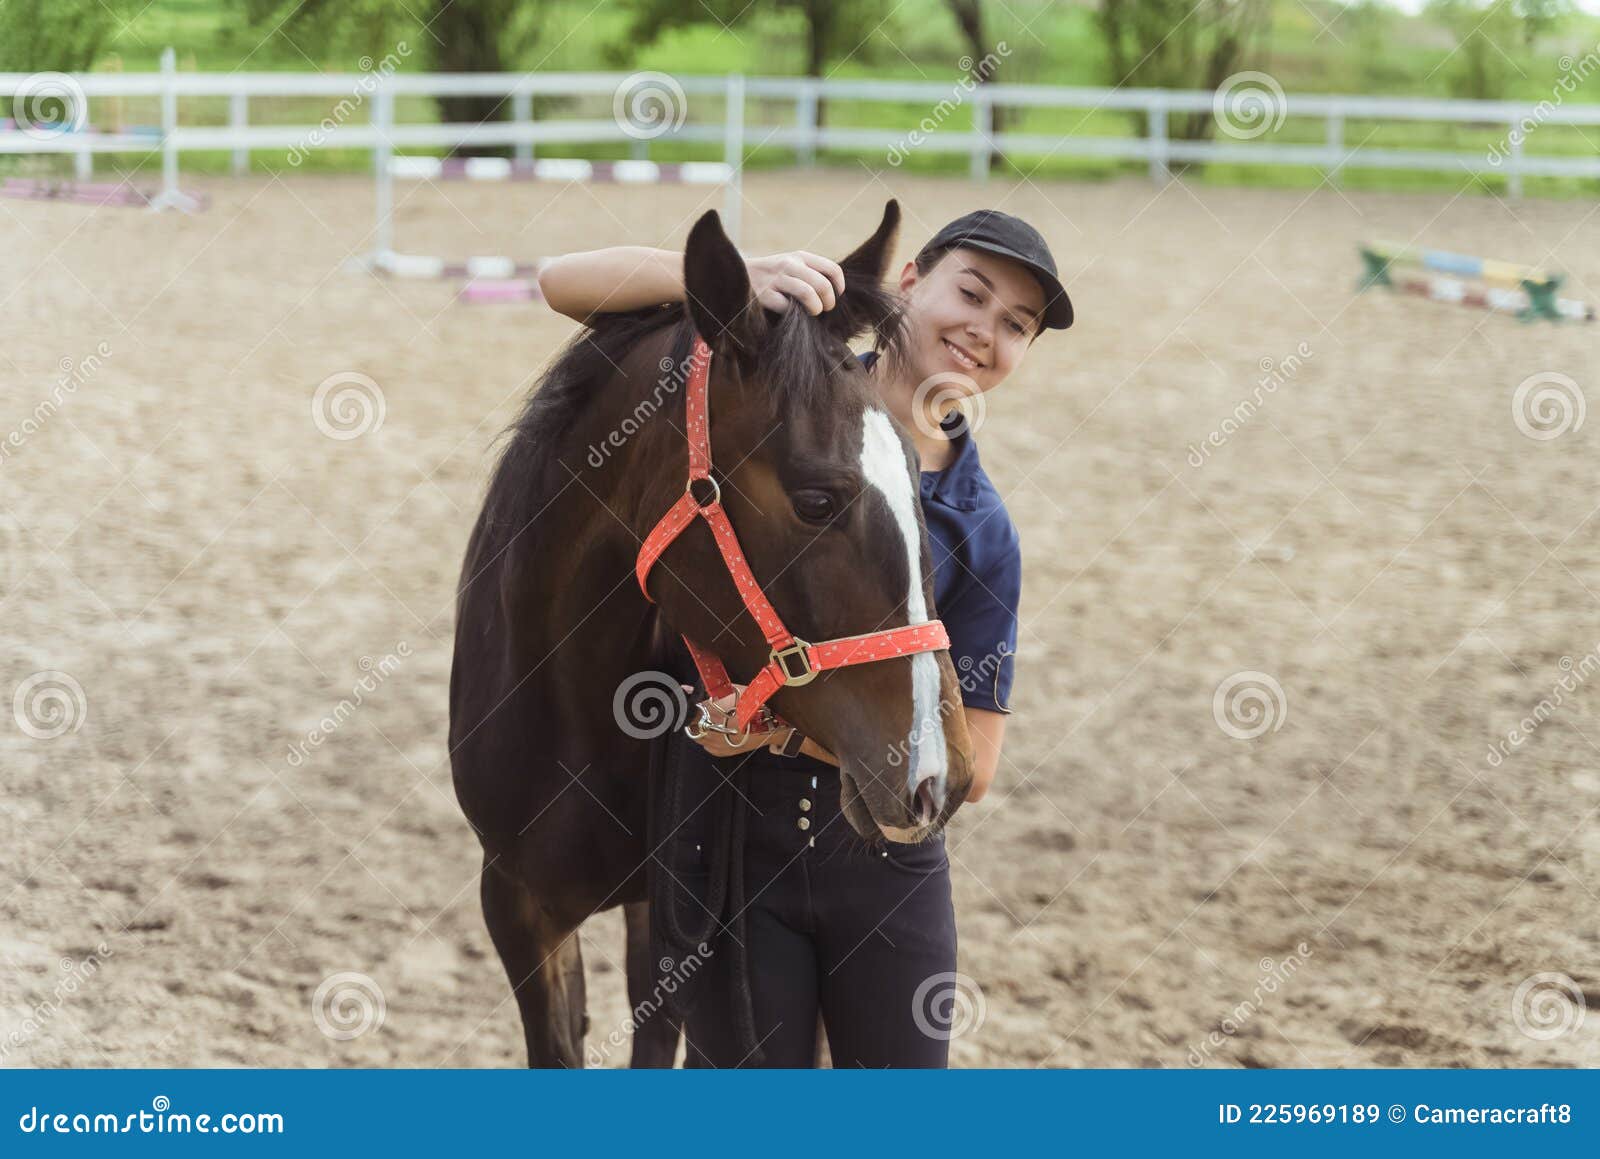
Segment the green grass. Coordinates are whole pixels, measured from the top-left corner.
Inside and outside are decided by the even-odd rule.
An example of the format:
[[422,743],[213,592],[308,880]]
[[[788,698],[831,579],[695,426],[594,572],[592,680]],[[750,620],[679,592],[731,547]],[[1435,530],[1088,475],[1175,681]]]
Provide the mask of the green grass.
[[[1285,0],[1274,10],[1271,39],[1262,55],[1245,66],[1272,74],[1287,92],[1343,92],[1449,97],[1449,37],[1435,25],[1394,12],[1347,8],[1320,0]],[[176,46],[181,69],[351,71],[361,53],[345,45],[322,43],[291,26],[267,37],[242,25],[235,0],[154,0],[112,39],[103,66],[136,71],[156,69],[163,45]],[[1106,82],[1105,54],[1088,7],[1037,0],[988,7],[990,40],[1007,44],[1001,79],[1018,83],[1100,85]],[[804,60],[803,28],[796,13],[758,9],[759,16],[731,31],[710,24],[675,31],[635,53],[628,68],[687,74],[799,74]],[[832,77],[930,80],[956,87],[962,44],[941,0],[904,0],[855,54],[833,66]],[[625,39],[626,13],[576,0],[556,5],[511,67],[549,71],[607,69],[603,49]],[[1346,123],[1344,141],[1369,146],[1484,153],[1505,134],[1496,127],[1397,122]],[[1531,52],[1515,46],[1510,99],[1540,100],[1553,94],[1561,54],[1600,43],[1600,20],[1577,20],[1559,37]],[[1106,110],[1029,109],[1012,111],[1008,129],[1031,134],[1123,136],[1139,131],[1131,116]],[[1145,163],[1018,155],[993,170],[998,177],[1098,179],[1145,172]],[[1220,185],[1315,186],[1323,177],[1317,170],[1230,164],[1188,170],[1187,180]],[[911,128],[930,112],[926,104],[848,102],[827,106],[827,122],[840,127]],[[1342,186],[1355,189],[1457,190],[1462,174],[1354,169],[1342,174]],[[322,150],[292,168],[281,154],[256,153],[251,165],[258,171],[362,171],[370,167],[370,154],[356,150]],[[312,124],[326,115],[334,99],[282,98],[252,102],[251,123]],[[1528,141],[1529,153],[1593,157],[1600,151],[1600,131],[1546,127]],[[968,155],[913,151],[899,168],[905,172],[965,174]],[[1322,143],[1325,128],[1318,118],[1292,118],[1257,142]],[[152,123],[158,118],[154,100],[93,109],[95,123]],[[747,110],[748,137],[758,140],[761,126],[791,123],[792,105],[752,100]],[[1525,193],[1554,196],[1595,196],[1600,182],[1527,178]],[[552,116],[610,117],[608,97],[539,103]],[[224,124],[228,115],[225,100],[184,102],[185,124]],[[647,154],[658,161],[716,156],[717,148],[655,141]],[[821,152],[818,165],[889,168],[884,154]],[[745,163],[755,169],[792,165],[792,150],[753,146]],[[637,155],[626,145],[561,148],[561,153],[600,159]],[[228,154],[185,155],[186,172],[225,172]],[[719,124],[722,103],[696,97],[689,108],[692,119]],[[431,101],[402,102],[401,121],[436,120]],[[967,131],[971,113],[960,107],[941,125],[941,132]],[[1567,101],[1600,101],[1600,82],[1592,78]],[[1492,173],[1480,178],[1486,188],[1503,193],[1504,178]],[[411,31],[411,44],[420,49],[427,35]],[[137,168],[154,170],[154,157]]]

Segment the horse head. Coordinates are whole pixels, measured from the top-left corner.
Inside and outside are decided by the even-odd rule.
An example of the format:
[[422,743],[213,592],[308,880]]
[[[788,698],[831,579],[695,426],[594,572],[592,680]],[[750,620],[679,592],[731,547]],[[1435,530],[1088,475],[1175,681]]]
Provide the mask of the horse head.
[[[899,221],[898,204],[890,200],[875,234],[841,262],[847,286],[833,308],[815,317],[796,306],[782,313],[766,312],[753,297],[743,258],[726,236],[714,210],[695,223],[684,254],[687,315],[711,352],[708,392],[713,476],[754,578],[789,630],[805,641],[824,641],[928,622],[934,618],[932,566],[918,495],[918,462],[912,442],[882,403],[871,377],[849,350],[848,341],[871,329],[890,350],[899,340],[899,302],[882,284]],[[972,760],[955,670],[946,651],[922,652],[821,672],[807,683],[782,686],[771,701],[777,712],[840,759],[844,814],[861,835],[913,842],[947,820],[968,793]],[[721,657],[735,681],[746,682],[769,661],[769,645],[742,602],[711,532],[697,522],[669,547],[650,590],[669,626]],[[681,474],[656,488],[656,509],[682,481]]]

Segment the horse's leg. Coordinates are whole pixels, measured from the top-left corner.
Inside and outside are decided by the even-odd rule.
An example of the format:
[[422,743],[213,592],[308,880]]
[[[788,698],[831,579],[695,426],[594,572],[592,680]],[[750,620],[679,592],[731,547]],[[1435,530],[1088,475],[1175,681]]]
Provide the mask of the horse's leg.
[[540,910],[526,885],[487,863],[481,874],[480,893],[486,923],[517,1000],[524,1027],[529,1066],[583,1068],[583,1037],[587,1027],[584,978],[577,928],[560,929],[547,912]]
[[658,981],[656,966],[651,956],[648,901],[625,903],[626,937],[626,965],[630,1008],[637,1015],[643,1013],[643,1021],[634,1029],[630,1062],[632,1068],[669,1068],[674,1065],[681,1032],[681,1025],[663,1010],[652,1009],[662,998],[655,990]]

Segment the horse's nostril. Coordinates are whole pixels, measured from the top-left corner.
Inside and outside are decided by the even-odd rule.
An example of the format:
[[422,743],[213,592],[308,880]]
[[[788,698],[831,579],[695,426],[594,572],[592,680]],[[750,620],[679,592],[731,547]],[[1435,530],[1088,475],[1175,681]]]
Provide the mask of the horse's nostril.
[[942,810],[944,802],[944,793],[935,787],[934,778],[928,778],[919,783],[914,794],[915,810],[919,824],[927,824],[932,822]]

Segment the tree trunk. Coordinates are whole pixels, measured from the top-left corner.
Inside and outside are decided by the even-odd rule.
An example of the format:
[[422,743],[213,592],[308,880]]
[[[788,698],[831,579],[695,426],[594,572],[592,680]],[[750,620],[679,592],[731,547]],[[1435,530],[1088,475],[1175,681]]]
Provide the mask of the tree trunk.
[[[503,6],[490,0],[434,0],[430,27],[437,39],[433,44],[434,70],[444,72],[496,72],[504,70],[498,37],[503,21]],[[507,119],[507,101],[504,97],[444,94],[435,98],[441,120],[447,123],[477,124]],[[480,155],[505,151],[500,146],[462,146],[452,151],[460,155]]]
[[[987,57],[989,51],[983,30],[981,0],[947,0],[947,5],[966,42],[974,68]],[[1003,131],[1009,110],[991,105],[991,134],[998,135]],[[990,165],[1004,164],[1005,160],[999,149],[992,149],[990,157]],[[987,84],[992,82],[995,73],[986,73],[979,77],[978,84]]]

